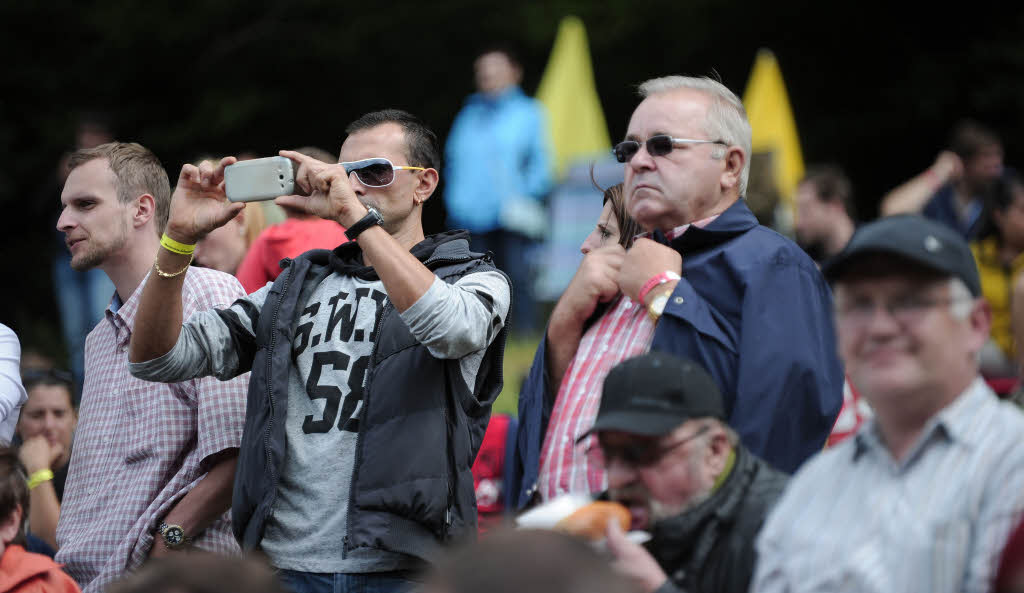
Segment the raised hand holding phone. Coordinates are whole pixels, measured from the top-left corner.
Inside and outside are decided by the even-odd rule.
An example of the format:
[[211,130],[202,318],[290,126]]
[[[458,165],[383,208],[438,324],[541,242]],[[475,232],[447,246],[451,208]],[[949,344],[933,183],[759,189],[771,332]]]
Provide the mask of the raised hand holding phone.
[[294,151],[282,150],[279,154],[290,159],[299,165],[295,175],[295,185],[297,189],[308,192],[309,196],[293,195],[278,197],[275,201],[279,206],[296,208],[325,219],[337,221],[347,229],[367,214],[367,209],[360,201],[350,185],[348,173],[342,165],[324,163],[316,159]]
[[224,168],[238,161],[234,156],[224,157],[216,166],[206,160],[198,166],[186,164],[182,167],[176,187],[172,195],[170,211],[166,232],[171,238],[182,243],[191,245],[196,243],[211,231],[225,224],[239,213],[245,207],[245,203],[234,203],[227,200],[224,185]]

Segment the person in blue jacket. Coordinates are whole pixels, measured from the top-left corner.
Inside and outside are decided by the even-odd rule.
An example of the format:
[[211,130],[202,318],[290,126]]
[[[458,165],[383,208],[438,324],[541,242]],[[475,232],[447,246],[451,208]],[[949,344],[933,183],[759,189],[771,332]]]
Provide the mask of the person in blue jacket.
[[579,405],[600,398],[600,382],[614,364],[650,349],[688,357],[706,368],[722,390],[728,421],[748,449],[780,470],[791,472],[823,446],[842,404],[843,370],[837,352],[830,289],[812,260],[792,242],[758,223],[743,199],[749,173],[751,130],[741,101],[722,84],[707,78],[672,76],[644,82],[639,89],[642,101],[631,116],[626,139],[613,149],[619,161],[625,163],[625,193],[628,212],[648,233],[626,251],[614,244],[590,252],[556,306],[519,399],[519,427],[513,460],[512,503],[521,509],[537,497],[544,500],[575,490],[599,491],[599,483],[576,480],[567,469],[585,462],[592,443],[573,444],[589,428],[587,415],[596,413],[596,405]]
[[477,92],[469,96],[452,125],[445,147],[446,181],[444,197],[448,227],[471,231],[473,250],[482,252],[491,251],[498,266],[510,275],[514,289],[512,329],[518,333],[529,333],[535,324],[535,303],[531,288],[529,249],[546,232],[547,222],[543,201],[552,188],[552,151],[547,116],[541,103],[525,94],[520,87],[522,70],[512,50],[501,45],[483,51],[474,62]]

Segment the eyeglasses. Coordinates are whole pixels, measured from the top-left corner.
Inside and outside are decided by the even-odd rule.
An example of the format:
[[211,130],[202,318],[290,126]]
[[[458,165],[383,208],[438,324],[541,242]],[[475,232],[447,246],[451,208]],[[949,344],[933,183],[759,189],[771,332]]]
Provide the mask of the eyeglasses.
[[370,187],[385,187],[391,184],[395,178],[395,170],[425,170],[425,167],[407,166],[396,166],[388,158],[371,158],[352,162],[344,162],[338,163],[344,167],[347,174],[355,173],[361,184]]
[[[706,140],[675,138],[668,135],[660,134],[648,138],[645,143],[647,151],[651,156],[663,156],[669,154],[675,147],[690,144],[716,144],[728,146],[726,142],[719,140]],[[618,162],[623,163],[629,162],[640,149],[641,143],[634,140],[626,140],[616,145],[612,150]]]
[[710,427],[705,425],[692,434],[677,441],[666,445],[659,445],[655,440],[645,443],[637,443],[625,445],[605,445],[599,443],[590,447],[587,452],[592,462],[601,466],[608,467],[616,459],[629,466],[641,468],[652,466],[661,460],[663,456],[709,431]]
[[[957,302],[962,302],[967,299],[962,298],[938,297],[930,297],[922,295],[905,295],[880,304],[889,316],[902,325],[912,325],[920,321],[927,312],[936,307],[943,306],[949,306]],[[872,320],[879,305],[872,298],[854,298],[845,300],[836,307],[836,313],[839,322],[849,325],[866,325]]]

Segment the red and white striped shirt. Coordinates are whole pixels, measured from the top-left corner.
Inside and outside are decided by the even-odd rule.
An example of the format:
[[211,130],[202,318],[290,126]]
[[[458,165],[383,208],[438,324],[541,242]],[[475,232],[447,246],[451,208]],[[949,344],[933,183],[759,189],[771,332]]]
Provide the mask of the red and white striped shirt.
[[[587,494],[603,491],[607,486],[604,468],[593,463],[587,456],[587,451],[596,445],[595,436],[591,435],[577,445],[576,440],[593,426],[599,406],[604,379],[613,366],[625,360],[646,353],[650,348],[656,326],[649,316],[644,306],[620,294],[605,314],[586,331],[575,354],[566,371],[559,388],[541,451],[538,481],[538,491],[544,501],[566,493]],[[670,240],[679,237],[690,227],[688,223],[665,234]],[[716,215],[692,223],[698,227],[703,227],[716,219]]]

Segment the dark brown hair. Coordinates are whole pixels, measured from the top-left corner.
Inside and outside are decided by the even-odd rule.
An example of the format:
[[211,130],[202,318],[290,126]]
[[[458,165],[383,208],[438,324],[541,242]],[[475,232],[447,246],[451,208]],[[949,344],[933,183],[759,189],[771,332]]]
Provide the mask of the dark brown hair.
[[10,447],[2,447],[0,451],[0,522],[6,521],[20,506],[22,515],[22,521],[17,533],[11,543],[25,546],[25,524],[29,515],[29,492],[27,482],[28,477],[27,471],[19,459],[16,450]]
[[590,169],[590,175],[593,186],[603,192],[603,200],[602,204],[606,204],[610,201],[612,205],[612,213],[616,220],[620,231],[618,243],[624,248],[628,249],[632,244],[635,237],[643,231],[639,224],[627,214],[623,191],[624,187],[622,182],[603,189],[597,182],[594,173],[594,164],[592,163]]

